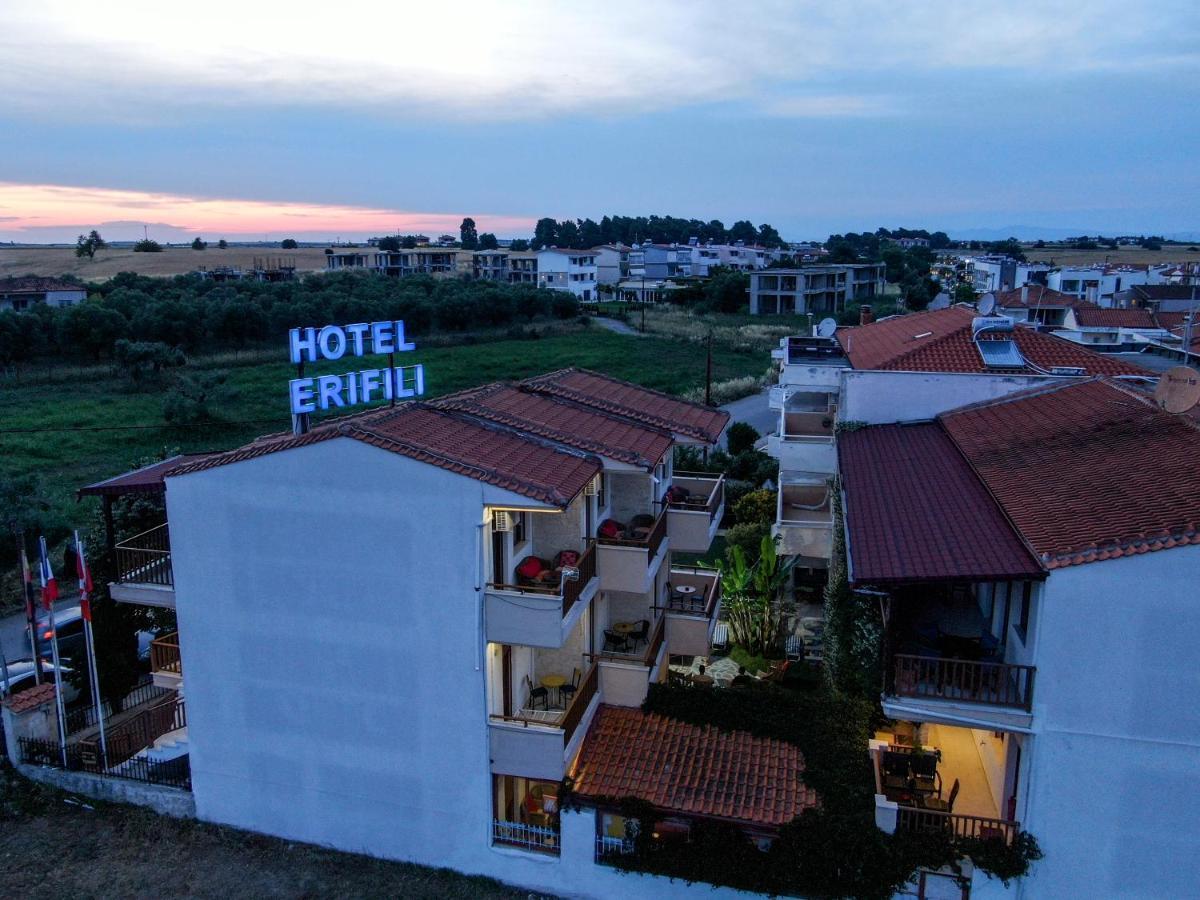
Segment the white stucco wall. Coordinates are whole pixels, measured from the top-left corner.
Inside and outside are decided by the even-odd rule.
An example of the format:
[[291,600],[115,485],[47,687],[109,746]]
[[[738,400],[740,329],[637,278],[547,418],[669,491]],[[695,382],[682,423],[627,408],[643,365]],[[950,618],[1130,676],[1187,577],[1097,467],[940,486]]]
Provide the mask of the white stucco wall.
[[862,422],[873,424],[930,419],[945,411],[969,404],[993,399],[1040,385],[1058,382],[1061,378],[1033,376],[905,372],[854,370],[843,374],[843,390],[838,416],[840,422]]
[[1195,896],[1200,879],[1200,820],[1195,811],[1200,788],[1200,674],[1195,660],[1200,641],[1200,612],[1196,587],[1200,582],[1200,546],[1190,546],[1054,570],[1037,610],[1035,724],[1022,822],[1039,839],[1046,856],[1027,881],[1025,896],[1168,897]]

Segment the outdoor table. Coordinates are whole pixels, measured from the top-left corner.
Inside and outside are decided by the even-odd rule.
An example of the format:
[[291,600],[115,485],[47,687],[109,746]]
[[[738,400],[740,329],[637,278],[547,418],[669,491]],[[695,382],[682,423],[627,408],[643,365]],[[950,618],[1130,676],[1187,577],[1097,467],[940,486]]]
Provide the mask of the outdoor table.
[[640,627],[638,622],[617,622],[612,625],[612,630],[621,634],[630,634],[637,630]]
[[549,690],[555,691],[557,696],[558,705],[562,706],[561,688],[566,684],[567,680],[564,675],[551,674],[540,677],[540,681],[541,685]]
[[689,585],[683,585],[675,588],[675,592],[686,597],[697,592],[697,588]]
[[710,686],[714,684],[714,680],[712,676],[705,674],[693,674],[691,678],[692,683],[706,686]]

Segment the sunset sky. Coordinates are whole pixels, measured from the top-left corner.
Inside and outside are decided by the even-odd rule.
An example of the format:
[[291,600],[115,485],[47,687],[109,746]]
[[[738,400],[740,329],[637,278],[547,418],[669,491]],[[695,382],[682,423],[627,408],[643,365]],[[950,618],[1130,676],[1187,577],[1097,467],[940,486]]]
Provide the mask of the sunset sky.
[[140,238],[144,224],[156,238],[352,238],[394,231],[455,231],[464,214],[503,237],[528,234],[535,218],[655,213],[772,223],[793,240],[888,224],[954,229],[1030,226],[1098,231],[1198,232],[1200,128],[1194,91],[1200,75],[1200,2],[891,3],[707,2],[436,4],[208,2],[199,6],[128,0],[100,7],[71,0],[6,0],[0,7],[0,240],[59,241],[96,226],[115,239]]

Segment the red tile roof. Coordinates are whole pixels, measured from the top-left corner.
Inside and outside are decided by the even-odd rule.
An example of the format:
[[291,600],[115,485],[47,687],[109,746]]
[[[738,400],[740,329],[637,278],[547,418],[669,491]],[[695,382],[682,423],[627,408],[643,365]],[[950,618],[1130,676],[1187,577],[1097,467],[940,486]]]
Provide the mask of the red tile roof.
[[797,746],[743,732],[722,732],[712,726],[697,726],[636,709],[603,705],[598,710],[572,770],[577,795],[599,801],[633,797],[648,802],[664,812],[723,819],[750,825],[776,827],[791,821],[806,808],[818,805],[816,792],[803,783],[804,758]]
[[[920,312],[888,318],[868,325],[837,329],[836,336],[854,368],[897,371],[964,373],[987,373],[996,371],[986,367],[972,338],[971,323],[977,314],[969,308],[955,306],[946,309]],[[1043,369],[1062,366],[1083,368],[1086,374],[1123,375],[1148,375],[1148,371],[1118,359],[1091,351],[1075,343],[1021,326],[1014,331],[1014,341],[1024,358]]]
[[941,423],[1048,569],[1200,542],[1200,428],[1193,419],[1160,411],[1145,393],[1106,379],[1093,379],[1025,392],[942,415]]
[[354,439],[563,508],[601,471],[601,462],[594,457],[572,453],[531,436],[522,435],[422,403],[411,402],[392,408],[381,408],[343,417],[316,426],[305,435],[279,434],[260,439],[244,447],[180,466],[167,473],[171,476],[182,475],[340,437]]
[[718,439],[730,417],[727,412],[688,402],[669,395],[584,369],[569,368],[528,379],[522,384],[536,391],[561,397],[607,412],[613,413],[653,427],[712,443]]
[[1074,310],[1074,316],[1077,324],[1083,327],[1114,327],[1151,329],[1158,328],[1150,311],[1145,309],[1137,308],[1083,308]]
[[496,383],[438,399],[435,404],[438,408],[454,409],[612,459],[652,470],[672,448],[672,438],[668,433],[572,402],[511,385]]
[[86,285],[54,279],[35,276],[21,276],[0,279],[0,294],[19,293],[43,293],[49,291],[86,291]]
[[1035,284],[1022,288],[993,292],[998,308],[1097,308],[1095,303],[1039,285]]
[[935,422],[910,425],[880,425],[842,433],[838,439],[839,466],[845,498],[845,516],[851,579],[856,583],[895,583],[953,579],[988,580],[1039,578],[1044,570],[945,432]]
[[46,703],[54,702],[55,692],[55,686],[51,683],[44,683],[37,686],[10,696],[3,701],[4,705],[14,713],[26,712]]
[[167,472],[174,470],[187,463],[196,462],[214,455],[213,453],[201,453],[197,454],[181,454],[108,479],[82,488],[77,491],[77,496],[119,496],[129,494],[141,494],[162,493],[164,489],[164,478]]

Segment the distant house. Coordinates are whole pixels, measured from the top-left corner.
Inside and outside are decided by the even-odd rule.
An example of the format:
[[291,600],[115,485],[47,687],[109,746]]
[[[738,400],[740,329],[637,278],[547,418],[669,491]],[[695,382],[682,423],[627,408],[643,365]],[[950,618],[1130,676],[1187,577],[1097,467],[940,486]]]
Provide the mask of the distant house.
[[0,310],[10,309],[18,312],[27,310],[38,304],[45,304],[54,307],[66,307],[75,305],[86,299],[87,291],[84,286],[69,282],[47,278],[29,276],[0,279]]
[[597,259],[597,279],[600,284],[615,284],[629,276],[629,258],[631,248],[627,245],[617,243],[603,245],[591,248]]
[[989,292],[995,301],[995,312],[1007,316],[1017,322],[1056,327],[1061,327],[1065,324],[1067,313],[1070,309],[1097,308],[1094,303],[1035,284],[1028,284],[1019,288],[1007,291]]
[[596,254],[591,250],[578,250],[549,248],[537,251],[536,257],[538,286],[555,290],[570,291],[582,302],[598,300],[597,287],[598,272]]
[[792,314],[811,314],[826,315],[843,311],[849,303],[869,302],[884,292],[886,267],[881,264],[820,265],[800,268],[763,270],[750,273],[749,301],[751,315]]
[[1181,312],[1200,307],[1200,285],[1174,284],[1135,285],[1114,294],[1114,305],[1120,307],[1135,307],[1151,309],[1157,312]]
[[1055,332],[1057,336],[1104,351],[1113,351],[1142,349],[1151,341],[1169,338],[1169,331],[1150,310],[1138,308],[1109,308],[1081,307],[1067,311],[1063,329]]

